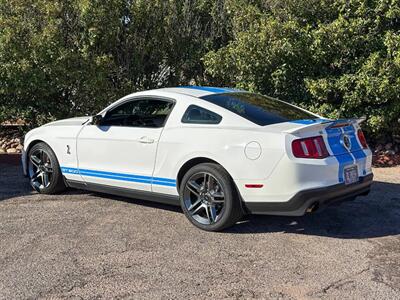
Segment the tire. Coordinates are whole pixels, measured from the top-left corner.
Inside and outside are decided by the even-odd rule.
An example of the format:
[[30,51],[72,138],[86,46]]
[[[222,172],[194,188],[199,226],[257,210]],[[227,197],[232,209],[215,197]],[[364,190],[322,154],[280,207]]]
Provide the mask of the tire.
[[28,176],[31,184],[34,189],[38,192],[44,194],[55,194],[64,191],[66,187],[60,168],[57,158],[55,154],[51,148],[44,142],[36,143],[29,151],[28,156]]
[[220,165],[209,163],[204,163],[192,167],[183,177],[179,192],[180,196],[180,203],[183,211],[191,223],[202,230],[211,231],[220,231],[232,226],[242,218],[243,212],[236,187],[232,179],[225,169]]

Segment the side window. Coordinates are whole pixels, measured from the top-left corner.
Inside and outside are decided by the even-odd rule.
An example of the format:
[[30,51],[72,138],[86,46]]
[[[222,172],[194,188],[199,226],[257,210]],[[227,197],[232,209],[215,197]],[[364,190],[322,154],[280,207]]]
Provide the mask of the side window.
[[106,113],[101,125],[106,126],[114,126],[137,127],[159,128],[164,126],[165,122],[173,107],[173,101],[154,99],[142,99],[140,100],[133,100],[122,104],[112,109]]
[[218,124],[221,122],[222,118],[221,116],[215,113],[201,107],[194,105],[190,105],[187,109],[182,118],[182,123],[203,124]]

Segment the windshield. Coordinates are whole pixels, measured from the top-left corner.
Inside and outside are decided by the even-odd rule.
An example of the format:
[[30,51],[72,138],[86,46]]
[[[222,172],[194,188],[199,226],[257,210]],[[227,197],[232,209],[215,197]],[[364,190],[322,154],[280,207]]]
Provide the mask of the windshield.
[[262,126],[285,122],[306,119],[316,119],[316,116],[282,101],[277,100],[262,95],[250,93],[225,93],[223,94],[214,94],[201,97],[202,99],[222,107],[258,125]]

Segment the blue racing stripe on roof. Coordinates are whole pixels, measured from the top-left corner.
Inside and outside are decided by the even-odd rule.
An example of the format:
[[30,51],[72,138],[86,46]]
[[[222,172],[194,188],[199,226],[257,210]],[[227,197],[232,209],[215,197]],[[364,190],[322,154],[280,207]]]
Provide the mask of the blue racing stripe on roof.
[[240,90],[228,88],[212,87],[194,86],[182,86],[178,88],[185,88],[198,90],[210,92],[215,93],[222,93],[233,92],[237,92]]

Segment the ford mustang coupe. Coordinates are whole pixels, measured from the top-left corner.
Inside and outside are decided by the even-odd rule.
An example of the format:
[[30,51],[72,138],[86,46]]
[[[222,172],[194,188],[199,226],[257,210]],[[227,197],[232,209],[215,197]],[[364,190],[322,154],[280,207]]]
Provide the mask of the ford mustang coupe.
[[335,201],[350,200],[359,195],[368,195],[372,181],[371,153],[357,119],[330,120],[276,99],[235,89],[191,86],[187,87],[166,88],[135,93],[127,96],[112,104],[93,117],[82,117],[56,121],[32,130],[26,135],[22,160],[25,175],[29,176],[32,187],[40,193],[49,194],[58,193],[69,187],[179,205],[191,223],[204,230],[218,231],[233,225],[245,214],[265,214],[299,216]]

